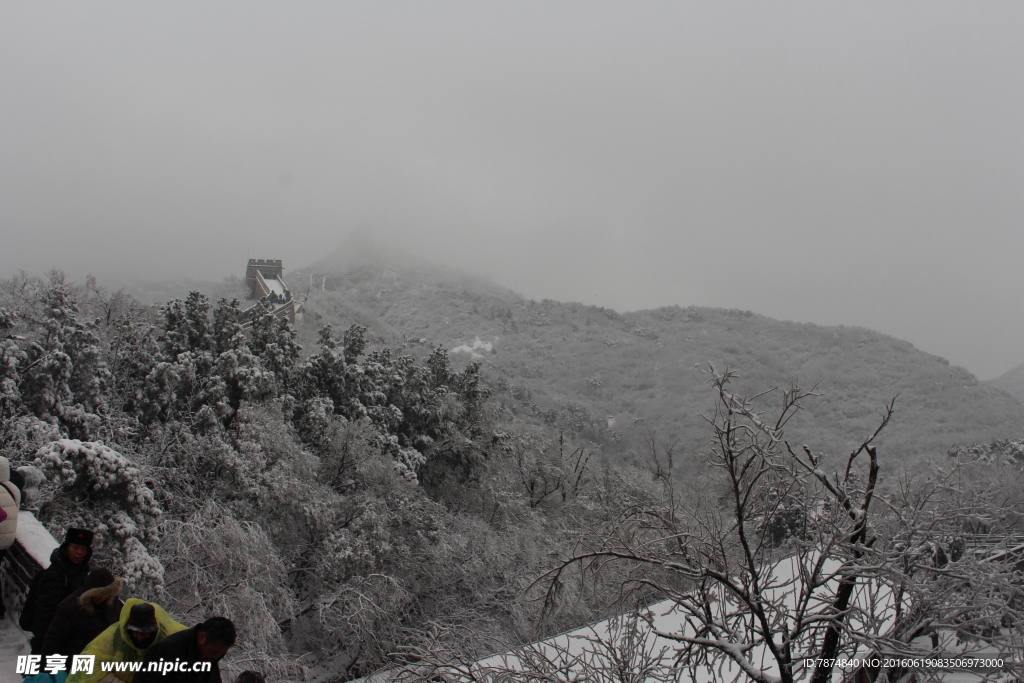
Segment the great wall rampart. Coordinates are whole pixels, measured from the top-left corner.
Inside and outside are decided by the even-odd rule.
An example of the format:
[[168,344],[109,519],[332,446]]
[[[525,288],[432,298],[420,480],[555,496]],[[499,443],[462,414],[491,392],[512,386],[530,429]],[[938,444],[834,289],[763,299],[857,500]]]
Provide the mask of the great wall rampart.
[[[295,325],[297,308],[294,297],[283,281],[283,265],[281,259],[249,259],[246,270],[246,282],[249,288],[249,299],[265,300],[269,304],[274,315],[288,320],[291,324]],[[240,321],[245,326],[251,325],[255,306],[241,312]]]

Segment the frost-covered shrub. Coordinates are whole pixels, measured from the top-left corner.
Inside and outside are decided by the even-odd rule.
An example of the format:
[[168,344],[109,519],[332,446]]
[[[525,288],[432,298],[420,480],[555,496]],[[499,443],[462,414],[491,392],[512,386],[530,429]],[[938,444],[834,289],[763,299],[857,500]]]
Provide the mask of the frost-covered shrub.
[[979,443],[968,446],[963,446],[955,444],[949,448],[946,454],[952,458],[958,458],[965,461],[974,460],[996,464],[1007,464],[1019,467],[1024,465],[1024,440],[1019,439],[1015,440],[997,440],[987,443]]
[[84,490],[89,492],[91,498],[109,498],[123,502],[136,522],[148,527],[161,513],[155,502],[153,494],[141,480],[141,472],[124,456],[99,442],[86,442],[70,439],[59,439],[40,449],[36,455],[36,464],[57,477],[56,481],[65,491]]
[[[256,668],[284,680],[301,679],[303,673],[297,657],[288,653],[279,624],[293,616],[297,608],[289,588],[288,571],[278,551],[259,524],[235,519],[231,511],[213,502],[209,502],[186,520],[167,520],[160,527],[161,540],[156,548],[166,564],[167,592],[165,607],[183,623],[196,623],[212,615],[226,616],[234,621],[243,637],[224,661],[229,668]],[[232,666],[239,661],[248,663]]]
[[144,483],[141,472],[128,458],[99,442],[86,442],[70,439],[58,439],[40,448],[36,453],[35,463],[47,475],[50,498],[41,508],[40,514],[53,533],[60,535],[67,526],[85,527],[95,531],[100,541],[98,550],[112,551],[110,560],[134,589],[145,587],[158,591],[163,584],[163,566],[147,549],[146,544],[155,541],[155,527],[162,513],[151,490]]
[[61,438],[60,430],[57,426],[39,419],[33,416],[21,416],[0,421],[0,454],[8,458],[12,466],[22,462],[32,462],[26,459],[26,454],[33,454],[44,444]]

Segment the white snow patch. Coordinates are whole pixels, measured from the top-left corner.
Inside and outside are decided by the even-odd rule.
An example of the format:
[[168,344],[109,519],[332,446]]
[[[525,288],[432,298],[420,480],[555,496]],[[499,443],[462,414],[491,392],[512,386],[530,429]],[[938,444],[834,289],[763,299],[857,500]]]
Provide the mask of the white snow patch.
[[50,533],[35,517],[31,512],[21,510],[18,514],[18,524],[16,532],[16,539],[28,555],[34,559],[42,568],[48,568],[52,551],[58,547],[59,543]]
[[493,351],[493,342],[483,342],[479,337],[475,337],[472,344],[463,344],[451,349],[449,353],[469,353],[473,359],[483,358],[483,354],[477,351],[481,351],[489,353]]
[[283,298],[285,295],[285,287],[283,283],[276,278],[264,278],[264,280],[271,291],[271,293],[275,294]]

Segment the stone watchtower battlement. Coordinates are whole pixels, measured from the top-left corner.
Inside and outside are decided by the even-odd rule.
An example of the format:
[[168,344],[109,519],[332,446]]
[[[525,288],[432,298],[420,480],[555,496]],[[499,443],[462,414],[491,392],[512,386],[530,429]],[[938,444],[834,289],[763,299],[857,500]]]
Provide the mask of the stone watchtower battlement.
[[[283,281],[283,269],[282,260],[276,259],[249,259],[246,271],[246,282],[249,287],[249,299],[261,299],[265,301],[273,314],[294,324],[296,319],[296,303],[292,294]],[[240,313],[239,322],[245,327],[251,325],[256,307],[251,307]]]
[[261,274],[264,278],[272,278],[281,280],[283,276],[283,269],[282,260],[278,259],[249,259],[246,271],[246,283],[250,292],[250,298],[256,298],[257,277],[257,273]]

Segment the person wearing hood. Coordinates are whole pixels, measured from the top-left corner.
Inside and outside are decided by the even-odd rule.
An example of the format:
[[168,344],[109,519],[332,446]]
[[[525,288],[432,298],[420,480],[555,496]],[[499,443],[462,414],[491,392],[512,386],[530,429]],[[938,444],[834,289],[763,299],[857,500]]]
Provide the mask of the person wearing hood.
[[92,544],[94,533],[85,529],[69,528],[62,544],[51,553],[50,565],[39,574],[38,578],[33,580],[33,587],[25,603],[32,608],[24,610],[19,624],[23,629],[32,633],[33,637],[30,641],[33,654],[41,654],[43,640],[61,601],[82,586],[89,571],[89,564],[92,554]]
[[[0,456],[0,561],[5,556],[7,551],[14,543],[16,535],[18,515],[21,499],[21,490],[10,481],[10,466],[7,458]],[[0,619],[6,615],[6,609],[2,600],[3,591],[0,589]]]
[[45,656],[58,654],[69,655],[79,654],[91,641],[108,627],[118,621],[123,604],[119,597],[124,582],[104,567],[93,571],[87,576],[82,587],[73,592],[60,603],[43,640],[41,654]]
[[185,626],[172,619],[162,607],[136,598],[129,598],[121,610],[118,622],[108,627],[88,644],[80,654],[95,656],[92,673],[76,672],[68,676],[67,683],[132,683],[135,671],[103,671],[102,662],[141,662],[152,645],[177,632],[186,630]]

